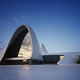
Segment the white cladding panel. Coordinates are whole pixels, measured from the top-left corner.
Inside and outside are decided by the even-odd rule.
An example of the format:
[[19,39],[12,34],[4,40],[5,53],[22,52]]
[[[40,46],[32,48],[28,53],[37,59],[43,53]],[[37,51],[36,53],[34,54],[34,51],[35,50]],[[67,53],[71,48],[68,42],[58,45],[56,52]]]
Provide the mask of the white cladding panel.
[[32,43],[32,59],[44,60],[42,58],[42,56],[40,51],[40,47],[37,39],[36,36],[31,27],[29,27],[30,35],[31,33]]

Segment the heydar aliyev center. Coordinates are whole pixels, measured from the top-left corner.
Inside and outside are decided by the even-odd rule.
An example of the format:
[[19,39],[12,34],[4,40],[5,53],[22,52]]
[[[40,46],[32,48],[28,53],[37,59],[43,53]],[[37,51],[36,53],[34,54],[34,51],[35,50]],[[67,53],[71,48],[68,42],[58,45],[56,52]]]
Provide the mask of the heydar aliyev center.
[[[64,64],[69,64],[80,63],[80,52],[73,52],[61,53],[57,53],[53,54],[48,52],[43,44],[40,48],[38,41],[34,32],[31,27],[30,27],[27,25],[20,25],[22,26],[17,27],[19,28],[13,29],[13,32],[9,31],[9,33],[4,34],[3,32],[4,39],[6,36],[6,34],[10,34],[11,33],[11,34],[12,35],[7,37],[8,39],[8,41],[4,40],[7,42],[4,46],[2,44],[2,46],[0,45],[0,64],[28,64],[26,63],[32,64],[49,63]],[[3,43],[4,43],[4,42],[3,38],[1,42],[0,40],[0,44]],[[61,58],[62,57],[64,58]]]
[[28,60],[32,60],[34,62],[42,62],[43,60],[40,50],[40,47],[38,41],[34,32],[31,27],[30,27],[26,25],[22,25],[18,27],[14,32],[11,37],[9,41],[4,49],[0,50],[0,62],[3,63],[8,63],[12,62],[10,63],[15,62],[16,64],[16,61],[21,61],[22,59],[25,63],[27,59],[28,62]]

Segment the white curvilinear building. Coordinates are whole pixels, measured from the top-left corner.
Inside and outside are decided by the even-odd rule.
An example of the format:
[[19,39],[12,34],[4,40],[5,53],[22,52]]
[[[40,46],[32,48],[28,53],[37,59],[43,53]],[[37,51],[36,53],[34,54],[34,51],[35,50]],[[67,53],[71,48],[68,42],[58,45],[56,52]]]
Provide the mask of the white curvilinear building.
[[5,61],[9,60],[7,61],[12,60],[30,60],[43,61],[43,59],[40,51],[40,47],[38,41],[34,32],[31,27],[30,27],[27,25],[23,25],[19,26],[16,30],[15,29],[12,35],[9,39],[9,40],[5,46],[4,48],[0,49],[0,62],[3,61],[4,61],[7,60]]
[[[9,30],[5,35],[4,33],[3,36],[4,38],[2,39],[0,39],[0,64],[9,64],[13,63],[17,64],[18,62],[22,64],[23,63],[28,63],[26,62],[33,63],[49,63],[64,64],[72,64],[80,62],[80,52],[73,52],[57,53],[50,53],[48,52],[43,44],[42,43],[40,47],[38,41],[34,32],[30,26],[24,24],[24,25],[19,26],[18,29],[16,26],[13,30],[12,28],[12,33],[10,29]],[[7,34],[11,34],[7,37],[6,41],[5,38],[7,35]]]

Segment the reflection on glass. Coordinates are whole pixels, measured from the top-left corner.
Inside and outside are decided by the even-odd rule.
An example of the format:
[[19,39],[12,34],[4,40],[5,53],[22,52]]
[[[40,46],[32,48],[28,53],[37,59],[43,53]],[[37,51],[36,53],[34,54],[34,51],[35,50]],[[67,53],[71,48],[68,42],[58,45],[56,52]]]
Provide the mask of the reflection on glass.
[[22,41],[21,47],[19,52],[18,57],[29,58],[31,57],[32,53],[32,46],[30,33],[28,32],[24,38],[23,43]]

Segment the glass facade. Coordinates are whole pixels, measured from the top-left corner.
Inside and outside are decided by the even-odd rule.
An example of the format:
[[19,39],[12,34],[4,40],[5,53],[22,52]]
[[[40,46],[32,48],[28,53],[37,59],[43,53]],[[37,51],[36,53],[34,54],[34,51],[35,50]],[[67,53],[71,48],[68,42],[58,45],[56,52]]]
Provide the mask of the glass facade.
[[19,52],[18,57],[28,58],[29,59],[31,57],[32,53],[32,45],[30,33],[28,32],[24,38],[23,43],[22,41],[21,47]]

